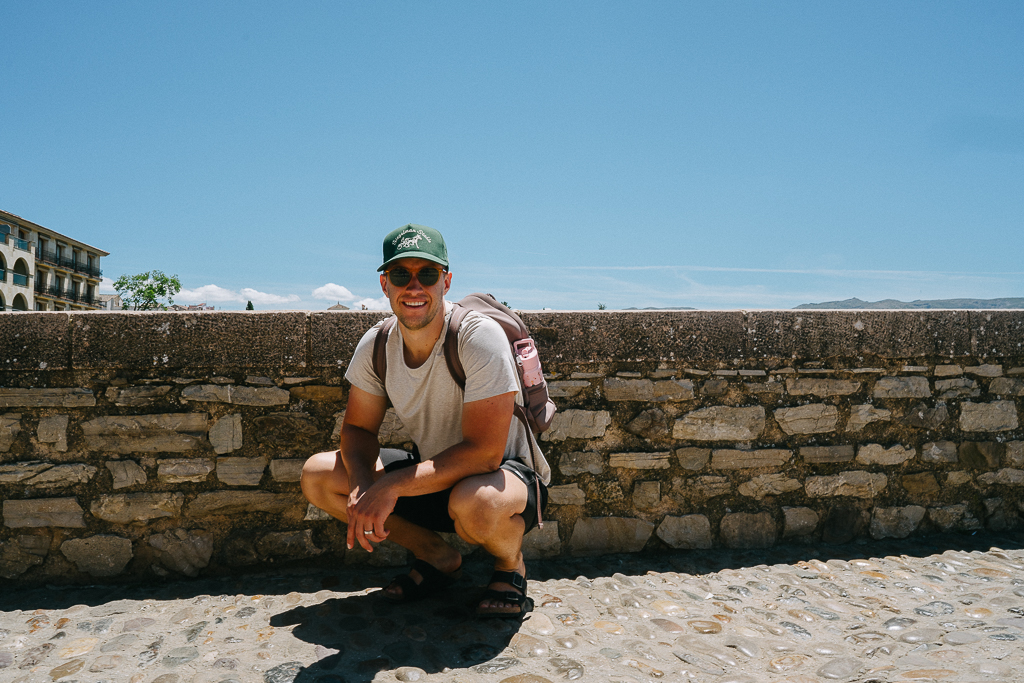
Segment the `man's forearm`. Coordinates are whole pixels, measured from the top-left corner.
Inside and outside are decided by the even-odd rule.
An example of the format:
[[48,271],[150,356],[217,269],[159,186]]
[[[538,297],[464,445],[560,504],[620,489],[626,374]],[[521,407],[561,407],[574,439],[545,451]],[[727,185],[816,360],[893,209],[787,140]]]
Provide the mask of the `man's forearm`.
[[389,472],[377,482],[392,488],[398,496],[417,496],[444,490],[453,486],[466,477],[492,472],[500,468],[502,453],[488,452],[474,444],[463,441],[450,447],[433,458],[419,463],[414,467],[409,467]]
[[380,448],[376,435],[363,429],[349,425],[343,425],[340,438],[340,456],[348,474],[351,486],[356,486],[361,484],[368,485],[372,480],[373,472]]

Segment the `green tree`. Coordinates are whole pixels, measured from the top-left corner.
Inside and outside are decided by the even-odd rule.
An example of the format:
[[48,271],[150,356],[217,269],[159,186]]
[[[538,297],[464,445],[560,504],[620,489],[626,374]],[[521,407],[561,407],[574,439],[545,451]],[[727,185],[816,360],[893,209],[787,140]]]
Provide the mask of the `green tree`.
[[121,298],[124,310],[165,310],[169,304],[173,304],[173,296],[181,290],[181,284],[177,275],[168,276],[158,269],[134,275],[121,275],[113,285],[115,290]]
[[251,300],[249,300],[248,302],[247,300],[247,305],[245,310],[255,310],[253,304]]
[[606,310],[606,306],[604,303],[598,302],[597,306],[598,308],[598,310]]

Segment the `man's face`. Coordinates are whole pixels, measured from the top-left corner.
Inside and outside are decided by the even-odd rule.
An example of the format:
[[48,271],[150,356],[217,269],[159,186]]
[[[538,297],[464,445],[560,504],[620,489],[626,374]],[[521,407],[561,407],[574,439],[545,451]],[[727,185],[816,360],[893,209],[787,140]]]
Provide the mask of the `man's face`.
[[391,282],[387,271],[381,274],[381,284],[383,292],[388,296],[392,309],[403,326],[411,330],[418,330],[427,327],[443,309],[443,298],[450,288],[451,274],[442,270],[441,275],[433,285],[425,286],[418,280],[419,271],[424,268],[435,268],[441,271],[441,266],[431,261],[417,258],[406,258],[389,264],[388,271],[401,267],[415,275],[406,286],[396,286]]

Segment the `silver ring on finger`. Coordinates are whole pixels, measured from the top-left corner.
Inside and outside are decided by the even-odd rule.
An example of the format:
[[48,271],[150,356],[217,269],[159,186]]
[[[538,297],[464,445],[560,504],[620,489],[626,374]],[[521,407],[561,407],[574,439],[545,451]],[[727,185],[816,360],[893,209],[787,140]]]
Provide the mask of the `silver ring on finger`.
[[372,530],[364,530],[363,533],[365,535],[371,535],[375,532]]

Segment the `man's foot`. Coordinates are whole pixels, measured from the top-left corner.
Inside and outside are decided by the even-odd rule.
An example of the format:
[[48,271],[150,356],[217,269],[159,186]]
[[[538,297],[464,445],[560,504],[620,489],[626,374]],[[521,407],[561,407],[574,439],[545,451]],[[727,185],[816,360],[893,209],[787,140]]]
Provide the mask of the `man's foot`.
[[437,592],[447,587],[463,576],[461,566],[462,560],[461,555],[456,554],[454,562],[448,561],[436,567],[421,559],[416,559],[409,574],[397,575],[383,592],[385,597],[395,602],[408,602],[421,599]]
[[521,561],[516,571],[495,570],[476,610],[477,616],[487,618],[518,618],[533,610],[534,604],[533,600],[527,596],[527,587],[525,562]]

